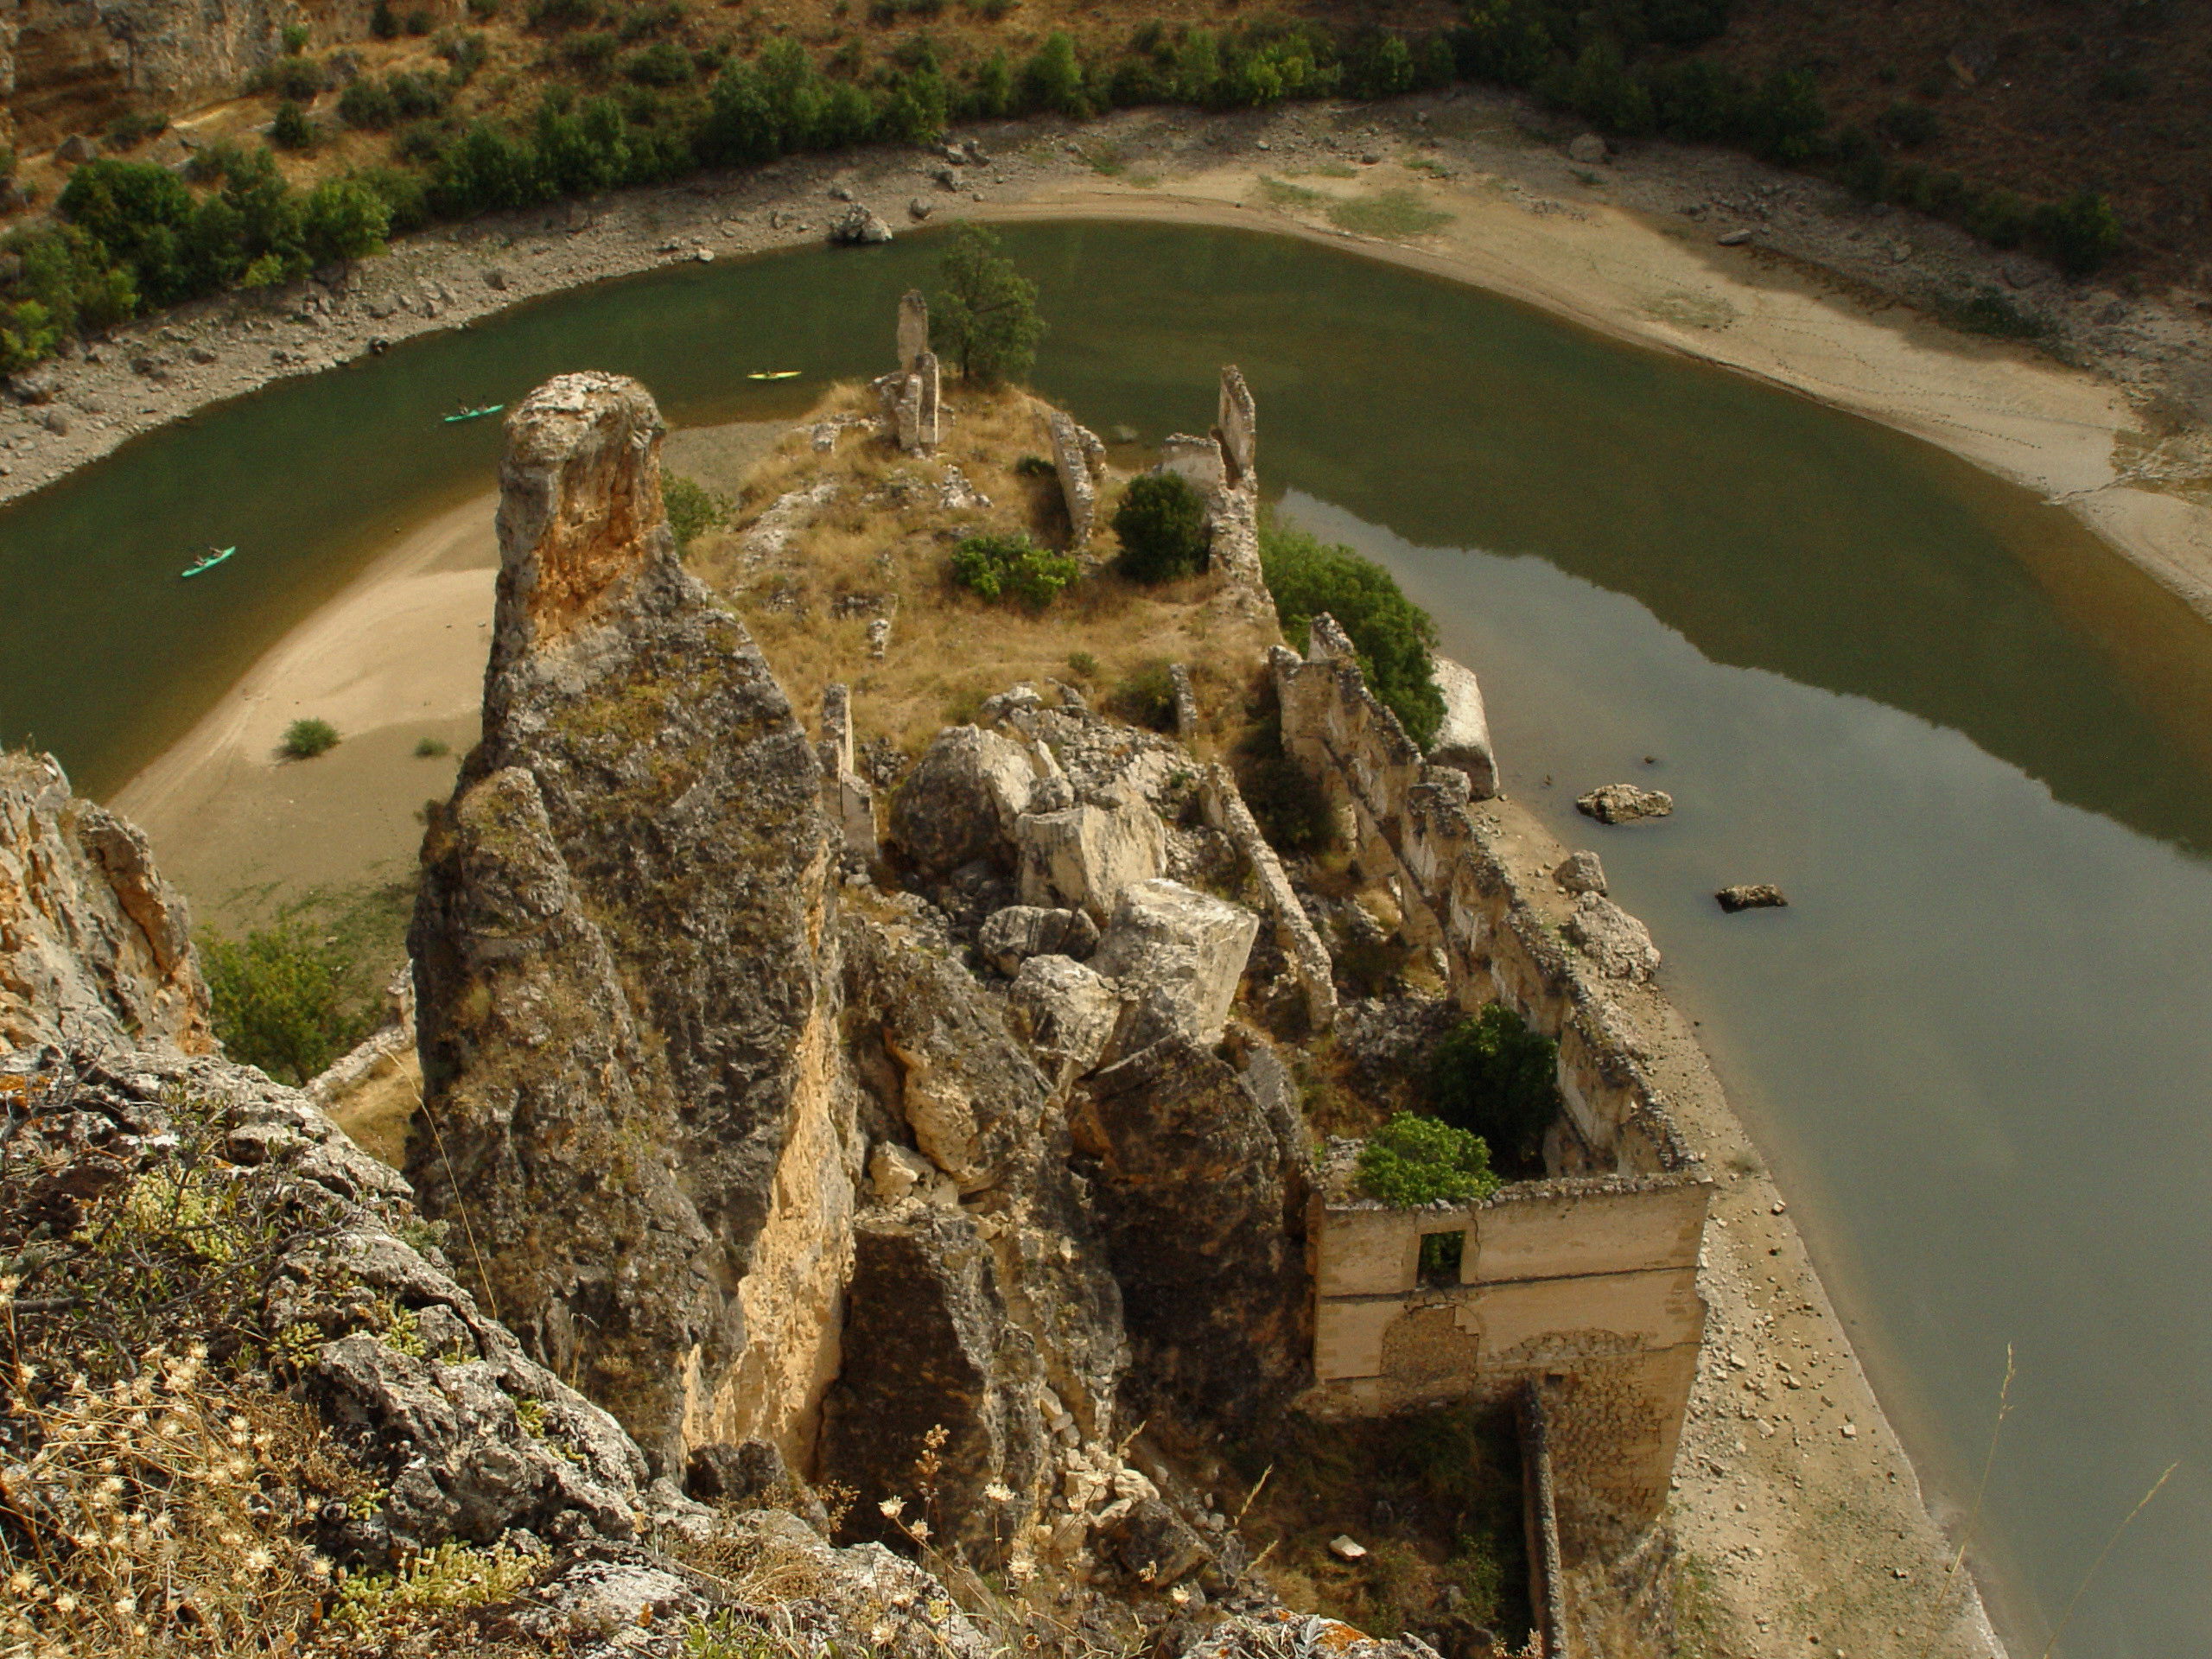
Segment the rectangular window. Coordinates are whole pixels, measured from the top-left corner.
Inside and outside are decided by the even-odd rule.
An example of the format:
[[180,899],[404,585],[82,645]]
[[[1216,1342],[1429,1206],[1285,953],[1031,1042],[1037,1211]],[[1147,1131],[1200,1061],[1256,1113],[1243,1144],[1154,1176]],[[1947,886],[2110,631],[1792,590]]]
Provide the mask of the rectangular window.
[[1419,1278],[1422,1286],[1455,1286],[1459,1283],[1465,1232],[1462,1230],[1421,1235],[1420,1241]]

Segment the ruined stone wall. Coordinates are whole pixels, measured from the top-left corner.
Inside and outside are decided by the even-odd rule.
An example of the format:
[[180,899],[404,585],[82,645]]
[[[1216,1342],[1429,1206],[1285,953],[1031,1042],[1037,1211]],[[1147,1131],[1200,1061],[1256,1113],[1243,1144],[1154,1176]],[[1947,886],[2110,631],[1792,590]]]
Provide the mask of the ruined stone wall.
[[[1412,935],[1443,950],[1454,996],[1469,1008],[1499,1001],[1559,1042],[1559,1081],[1567,1111],[1547,1153],[1557,1168],[1604,1172],[1513,1185],[1465,1210],[1394,1211],[1347,1198],[1341,1178],[1308,1223],[1317,1282],[1315,1410],[1370,1414],[1458,1397],[1499,1404],[1531,1382],[1544,1388],[1560,1529],[1578,1550],[1649,1522],[1663,1503],[1701,1340],[1705,1312],[1695,1274],[1710,1188],[1669,1119],[1624,1002],[1658,1000],[1649,986],[1606,977],[1602,964],[1548,927],[1501,847],[1495,817],[1471,811],[1465,773],[1427,763],[1390,712],[1367,690],[1348,639],[1327,616],[1314,620],[1309,659],[1279,648],[1272,656],[1287,750],[1319,779],[1348,823],[1363,868],[1393,881]],[[1421,1238],[1458,1232],[1464,1252],[1456,1283],[1420,1282]]]
[[1465,1007],[1501,1001],[1560,1044],[1560,1083],[1573,1136],[1565,1163],[1633,1174],[1685,1170],[1692,1164],[1621,1016],[1620,999],[1657,994],[1609,979],[1538,918],[1488,823],[1470,811],[1465,774],[1427,763],[1390,711],[1368,691],[1344,635],[1325,616],[1314,622],[1309,660],[1279,647],[1272,656],[1287,750],[1318,778],[1351,821],[1363,868],[1395,878],[1412,932],[1444,950],[1453,993]]
[[[1681,1178],[1589,1177],[1510,1185],[1476,1205],[1396,1211],[1347,1197],[1340,1171],[1327,1196],[1315,1198],[1308,1221],[1315,1284],[1315,1387],[1305,1403],[1319,1414],[1374,1415],[1458,1399],[1503,1405],[1532,1382],[1546,1389],[1561,1528],[1578,1548],[1649,1522],[1663,1503],[1701,1340],[1705,1308],[1695,1285],[1708,1188]],[[1423,1282],[1419,1268],[1423,1238],[1453,1234],[1462,1239],[1459,1272],[1450,1282]]]

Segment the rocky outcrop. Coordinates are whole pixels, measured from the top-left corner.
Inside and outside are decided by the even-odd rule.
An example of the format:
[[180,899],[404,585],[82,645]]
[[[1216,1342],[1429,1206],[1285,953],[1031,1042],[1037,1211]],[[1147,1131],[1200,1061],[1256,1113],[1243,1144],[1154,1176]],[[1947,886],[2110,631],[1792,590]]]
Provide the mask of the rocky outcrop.
[[1640,982],[1649,981],[1660,965],[1661,956],[1643,923],[1598,893],[1584,892],[1577,897],[1574,909],[1560,930],[1569,943],[1583,951],[1604,976]]
[[1304,1210],[1308,1182],[1301,1128],[1286,1111],[1269,1111],[1228,1063],[1179,1035],[1166,1039],[1090,1076],[1071,1106],[1071,1127],[1093,1192],[1137,1360],[1131,1382],[1151,1400],[1171,1405],[1191,1421],[1245,1423],[1296,1389],[1310,1361],[1309,1312],[1303,1249]]
[[1079,549],[1086,543],[1093,528],[1097,504],[1098,486],[1104,480],[1105,449],[1097,436],[1060,410],[1047,410],[1045,416],[1047,434],[1071,526],[1071,547]]
[[1731,886],[1716,891],[1715,898],[1721,909],[1727,913],[1736,913],[1746,909],[1787,906],[1789,901],[1778,887],[1771,884],[1760,883]]
[[1648,791],[1624,782],[1600,786],[1577,799],[1576,807],[1584,814],[1606,824],[1621,824],[1669,816],[1673,810],[1672,798],[1665,791]]
[[1427,756],[1433,764],[1456,769],[1466,774],[1472,799],[1488,799],[1498,792],[1497,765],[1479,683],[1472,671],[1446,657],[1433,658],[1433,676],[1445,702],[1445,716]]
[[429,832],[413,932],[426,1096],[408,1156],[426,1211],[468,1224],[480,1248],[482,1284],[540,1360],[611,1406],[663,1467],[681,1470],[685,1444],[764,1436],[798,1452],[834,1363],[834,1326],[861,1149],[834,1044],[838,1002],[831,862],[842,838],[823,810],[817,757],[745,629],[680,568],[659,499],[659,416],[642,386],[613,376],[579,373],[547,382],[510,416],[499,522],[502,561],[481,741]]
[[50,755],[0,752],[0,1048],[168,1043],[190,1053],[212,1050],[206,991],[190,943],[190,917],[184,899],[154,870],[146,839],[133,824],[72,793],[67,777]]
[[1037,774],[1027,750],[1007,737],[969,725],[940,731],[894,794],[889,816],[892,837],[917,870],[927,877],[940,877],[974,860],[1008,861],[1018,816],[1027,809]]

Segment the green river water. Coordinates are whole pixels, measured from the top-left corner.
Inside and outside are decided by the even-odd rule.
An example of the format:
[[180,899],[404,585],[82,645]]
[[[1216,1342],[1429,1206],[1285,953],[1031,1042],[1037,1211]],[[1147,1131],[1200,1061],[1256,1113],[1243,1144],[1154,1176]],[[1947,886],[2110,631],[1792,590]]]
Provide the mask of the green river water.
[[[1973,1489],[2011,1343],[2020,1370],[1978,1541],[2000,1624],[2020,1659],[2037,1654],[2112,1529],[2169,1462],[2183,1465],[2083,1594],[2061,1649],[2075,1659],[2171,1659],[2212,1652],[2212,632],[2061,513],[1923,444],[1745,380],[1596,338],[1494,296],[1309,244],[1248,232],[1092,223],[1009,230],[1052,321],[1037,380],[1093,427],[1205,430],[1218,363],[1238,361],[1259,399],[1262,476],[1289,515],[1387,562],[1483,678],[1510,791],[1605,857],[1617,897],[1649,923],[1741,1111],[1777,1170],[1877,1383],[1939,1502]],[[681,268],[563,297],[205,414],[0,513],[0,735],[55,749],[84,789],[105,795],[188,726],[261,652],[431,508],[491,486],[499,426],[439,424],[454,399],[512,401],[550,372],[593,366],[639,375],[677,425],[797,413],[825,377],[873,374],[889,360],[893,296],[929,273],[929,237],[874,250]],[[1608,832],[1574,817],[1572,796],[1617,778],[1667,787],[1678,810],[1665,823]],[[1731,880],[1777,880],[1792,907],[1725,918],[1709,893]],[[226,571],[186,584],[175,573],[207,542],[241,547]],[[765,386],[744,372],[783,367],[806,378]]]

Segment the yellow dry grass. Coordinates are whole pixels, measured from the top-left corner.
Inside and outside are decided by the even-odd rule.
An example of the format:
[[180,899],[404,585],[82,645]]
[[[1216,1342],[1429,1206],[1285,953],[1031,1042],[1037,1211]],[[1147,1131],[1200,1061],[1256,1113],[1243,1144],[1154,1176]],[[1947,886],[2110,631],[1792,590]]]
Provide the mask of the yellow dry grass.
[[[1023,457],[1049,455],[1041,401],[1018,389],[948,389],[946,436],[933,459],[908,458],[868,425],[847,427],[830,452],[814,451],[807,428],[833,416],[868,412],[874,397],[865,386],[839,385],[749,476],[735,524],[694,542],[690,564],[742,615],[804,721],[812,726],[826,685],[849,685],[859,735],[884,734],[914,753],[943,725],[969,718],[982,699],[1020,681],[1073,683],[1096,702],[1148,664],[1178,661],[1190,668],[1212,748],[1248,721],[1266,649],[1278,636],[1225,603],[1220,578],[1209,575],[1147,589],[1113,574],[1112,506],[1126,479],[1109,475],[1081,578],[1042,612],[982,601],[950,582],[950,561],[961,537],[1023,531],[1041,543],[1065,547],[1069,526],[1056,478],[1016,472]],[[779,498],[835,479],[840,491],[779,555],[748,565],[745,534]],[[988,508],[946,509],[938,493],[949,464],[992,502]],[[886,656],[871,656],[868,626],[880,613],[893,622]]]

